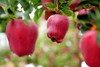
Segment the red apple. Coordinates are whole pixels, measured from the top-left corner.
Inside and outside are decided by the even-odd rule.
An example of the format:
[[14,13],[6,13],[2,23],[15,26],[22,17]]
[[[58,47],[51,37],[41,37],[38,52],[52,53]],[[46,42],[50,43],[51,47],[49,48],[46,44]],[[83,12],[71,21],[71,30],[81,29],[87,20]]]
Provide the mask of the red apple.
[[56,13],[53,11],[45,11],[45,20],[46,20],[52,15]]
[[80,3],[80,0],[74,0],[74,2],[70,5],[70,9],[73,10],[74,10],[76,6]]
[[80,42],[80,48],[84,59],[88,66],[89,65],[91,67],[100,67],[100,47],[97,42],[97,31],[93,30],[91,30],[86,32],[85,32]]
[[69,21],[67,17],[67,16],[62,15],[58,14],[54,14],[56,15],[52,15],[48,18],[47,23],[47,36],[54,42],[61,43],[63,40],[67,31],[68,31],[69,25]]
[[[80,0],[74,0],[74,2],[70,5],[70,9],[73,10],[75,10],[75,8],[80,2]],[[67,0],[65,1],[70,1],[68,0]]]
[[31,55],[33,52],[35,48],[35,44],[37,39],[38,33],[37,27],[35,23],[31,21],[29,21],[25,24],[22,20],[23,19],[14,19],[12,20],[8,23],[6,28],[6,32],[8,39],[10,48],[12,52],[13,52],[19,56]]
[[52,2],[55,0],[42,0],[42,5],[44,10],[48,10],[45,5],[45,3]]

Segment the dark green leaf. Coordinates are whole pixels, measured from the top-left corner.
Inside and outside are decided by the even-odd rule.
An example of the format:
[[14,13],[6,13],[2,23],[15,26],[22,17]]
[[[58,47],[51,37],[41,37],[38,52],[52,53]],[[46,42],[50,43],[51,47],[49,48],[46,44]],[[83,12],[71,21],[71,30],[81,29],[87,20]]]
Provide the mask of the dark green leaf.
[[91,7],[91,3],[90,5],[87,1],[83,1],[80,3],[79,4],[76,8],[76,9],[83,8],[90,8]]
[[80,20],[89,21],[88,15],[86,14],[84,15],[79,15],[76,17]]
[[82,23],[80,29],[83,34],[85,32],[90,29],[83,24]]
[[14,13],[9,7],[8,10],[7,10],[9,14],[14,14]]
[[94,20],[98,30],[100,31],[100,10],[95,10],[97,11],[91,11],[90,10],[89,15],[92,20]]
[[66,1],[64,4],[63,2],[60,6],[60,9],[66,9],[70,6],[69,5]]
[[37,8],[40,4],[41,6],[41,0],[31,0],[33,4],[34,8]]
[[93,5],[99,5],[100,4],[100,0],[85,0],[87,1]]
[[22,6],[24,9],[25,10],[29,9],[30,5],[29,4],[26,0],[17,0]]

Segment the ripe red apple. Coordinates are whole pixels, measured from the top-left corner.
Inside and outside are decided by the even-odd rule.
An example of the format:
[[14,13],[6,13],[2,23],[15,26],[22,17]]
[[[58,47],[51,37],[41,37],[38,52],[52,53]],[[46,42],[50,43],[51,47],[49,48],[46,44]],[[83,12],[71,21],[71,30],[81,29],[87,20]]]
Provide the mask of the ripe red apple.
[[[80,0],[74,0],[74,2],[70,5],[70,9],[73,10],[75,10],[75,8],[80,2]],[[67,0],[65,1],[70,1],[68,0]]]
[[52,2],[55,0],[42,0],[42,5],[44,10],[48,10],[45,5],[45,3]]
[[46,20],[52,15],[56,13],[53,11],[45,11],[45,20]]
[[89,65],[91,67],[100,67],[100,46],[98,45],[96,37],[97,37],[97,31],[93,30],[91,30],[86,32],[85,32],[80,42],[80,48],[84,59],[88,66]]
[[62,15],[58,14],[54,14],[56,15],[52,15],[48,18],[47,23],[47,36],[54,42],[61,43],[62,42],[69,27],[69,21],[67,17],[67,16]]
[[70,9],[73,10],[74,10],[76,6],[80,3],[80,0],[74,0],[74,2],[70,5]]
[[35,48],[35,44],[37,39],[38,33],[37,27],[35,23],[31,21],[29,21],[25,24],[22,20],[23,19],[14,19],[12,20],[7,24],[6,31],[7,36],[9,43],[10,48],[12,52],[13,52],[19,56],[31,55],[33,52]]

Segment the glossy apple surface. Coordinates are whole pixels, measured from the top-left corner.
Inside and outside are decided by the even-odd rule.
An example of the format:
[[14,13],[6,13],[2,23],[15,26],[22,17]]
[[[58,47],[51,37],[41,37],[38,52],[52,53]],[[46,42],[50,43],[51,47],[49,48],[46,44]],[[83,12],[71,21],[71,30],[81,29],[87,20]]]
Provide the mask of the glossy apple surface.
[[91,67],[100,67],[100,46],[98,45],[96,37],[97,37],[97,31],[91,30],[89,31],[88,31],[85,33],[84,34],[80,42],[80,48],[84,59],[88,66],[89,65]]
[[35,45],[38,35],[38,31],[37,27],[35,23],[31,21],[29,21],[26,23],[24,23],[22,19],[14,19],[9,22],[8,23],[6,28],[6,32],[9,44],[10,48],[12,52],[19,56],[31,55],[34,51],[35,47]]

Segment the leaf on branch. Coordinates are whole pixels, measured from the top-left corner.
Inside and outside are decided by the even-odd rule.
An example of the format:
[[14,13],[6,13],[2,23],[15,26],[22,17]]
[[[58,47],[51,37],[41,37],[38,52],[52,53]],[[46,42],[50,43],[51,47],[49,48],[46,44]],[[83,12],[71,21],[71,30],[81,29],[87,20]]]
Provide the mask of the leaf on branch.
[[73,15],[73,11],[67,9],[64,9],[60,10],[61,13],[67,16],[72,16]]
[[41,8],[39,9],[37,9],[34,14],[34,21],[37,23],[43,12],[43,9]]
[[95,6],[100,4],[100,0],[87,0],[90,4]]
[[100,31],[100,10],[95,10],[97,11],[89,11],[89,14],[90,18],[94,20],[97,27],[98,31]]
[[92,5],[86,1],[83,1],[79,4],[78,5],[76,8],[77,11],[77,9],[86,8],[90,8]]
[[45,3],[45,6],[50,10],[56,11],[55,10],[56,6],[51,2],[47,2],[49,3]]
[[24,9],[25,10],[29,9],[30,5],[29,4],[26,0],[17,0],[22,6]]
[[59,1],[61,4],[67,2],[64,0],[59,0]]
[[36,8],[41,5],[41,0],[31,0],[33,4],[34,8]]
[[64,2],[66,3],[62,3],[60,6],[60,9],[67,9],[69,6],[68,2]]

